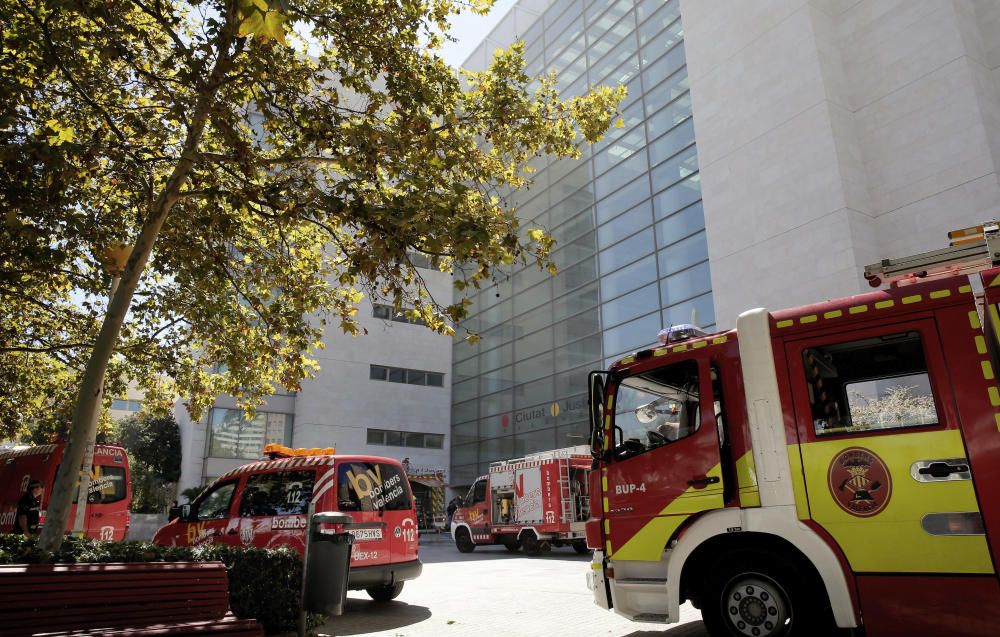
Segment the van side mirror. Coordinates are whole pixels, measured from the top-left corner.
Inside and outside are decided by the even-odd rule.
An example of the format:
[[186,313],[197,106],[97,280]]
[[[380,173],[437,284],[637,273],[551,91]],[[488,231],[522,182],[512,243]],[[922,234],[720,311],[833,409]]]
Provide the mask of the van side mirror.
[[181,521],[189,521],[191,518],[191,504],[185,504],[180,506],[180,517]]
[[606,390],[603,372],[589,372],[589,410],[591,434],[590,444],[591,448],[591,456],[596,460],[602,461],[607,459],[605,436],[605,394]]

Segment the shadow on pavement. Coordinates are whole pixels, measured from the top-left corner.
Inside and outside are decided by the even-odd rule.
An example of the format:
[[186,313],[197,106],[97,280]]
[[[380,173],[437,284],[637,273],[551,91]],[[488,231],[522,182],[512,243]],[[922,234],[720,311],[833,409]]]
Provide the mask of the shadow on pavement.
[[430,618],[432,614],[429,608],[397,601],[390,603],[380,603],[368,600],[348,597],[344,609],[344,614],[337,617],[328,617],[323,625],[315,629],[318,635],[348,636],[394,630],[415,624]]
[[627,637],[710,637],[707,629],[702,621],[696,621],[684,624],[660,631],[637,631],[624,636]]
[[420,548],[420,559],[425,564],[452,562],[509,559],[553,560],[572,561],[584,563],[591,561],[591,554],[578,554],[570,547],[553,548],[548,554],[537,556],[529,556],[521,551],[511,552],[501,545],[477,546],[473,553],[460,553],[452,542],[425,542],[422,537]]

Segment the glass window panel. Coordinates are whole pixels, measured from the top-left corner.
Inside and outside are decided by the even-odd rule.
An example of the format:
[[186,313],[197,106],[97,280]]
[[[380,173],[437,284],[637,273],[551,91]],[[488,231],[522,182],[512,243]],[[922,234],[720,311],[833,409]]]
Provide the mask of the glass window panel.
[[469,343],[461,333],[458,333],[453,341],[453,360],[463,360],[477,354],[479,350],[478,341],[475,343]]
[[117,410],[128,410],[128,401],[123,399],[114,399],[112,402],[112,409]]
[[417,370],[407,370],[407,383],[417,385],[426,385],[426,372]]
[[623,128],[614,128],[610,129],[602,141],[595,144],[594,151],[597,152],[606,147],[612,144],[643,121],[645,119],[641,100],[637,100],[636,102],[624,108],[621,117],[624,123]]
[[444,438],[444,434],[425,434],[424,439],[425,445],[424,443],[425,448],[439,449],[443,449]]
[[591,311],[585,312],[558,323],[554,327],[554,346],[560,346],[565,344],[590,335],[600,330],[599,314],[595,309]]
[[480,398],[480,409],[481,417],[485,418],[497,414],[508,412],[512,409],[512,393],[508,390]]
[[643,64],[647,64],[662,55],[683,40],[684,34],[684,30],[681,21],[679,20],[655,34],[654,33],[648,44],[641,41],[640,57],[642,60]]
[[639,96],[633,93],[636,91],[641,93],[639,82],[632,82],[639,77],[640,69],[638,56],[629,53],[621,64],[606,76],[600,75],[592,68],[589,76],[594,79],[594,85],[627,85],[628,95],[622,103],[623,109],[632,104]]
[[641,22],[649,17],[666,4],[665,0],[643,0],[638,3],[636,8],[638,20]]
[[595,210],[598,223],[602,224],[612,220],[622,212],[631,208],[649,197],[649,179],[644,175],[632,181],[608,197],[596,203]]
[[457,445],[477,441],[479,437],[478,434],[478,421],[472,421],[462,424],[457,424],[451,427],[452,440]]
[[602,305],[602,316],[605,327],[613,326],[657,310],[660,306],[656,283],[645,287],[613,300]]
[[585,258],[592,256],[596,253],[597,249],[596,240],[596,231],[591,231],[586,234],[568,243],[561,246],[557,246],[558,249],[551,253],[551,259],[560,267],[566,267]]
[[637,152],[641,151],[646,142],[644,127],[638,126],[636,128],[628,132],[613,143],[594,155],[594,172],[598,175],[627,159]]
[[576,21],[570,23],[568,27],[560,33],[553,32],[546,34],[547,44],[546,49],[550,57],[557,55],[568,45],[575,40],[580,33],[582,33],[583,23],[581,18],[577,17]]
[[705,228],[704,217],[702,203],[698,202],[673,214],[657,224],[655,228],[658,246],[662,247],[673,243]]
[[[687,145],[694,143],[694,121],[691,117],[691,93],[686,93],[663,108],[663,110],[646,120],[646,128],[651,139],[667,131],[671,131],[649,144],[649,161],[653,164],[657,164]],[[678,127],[671,130],[674,126]]]
[[367,443],[372,444],[383,445],[385,440],[385,431],[378,429],[367,429]]
[[655,252],[653,233],[649,231],[643,231],[605,250],[600,253],[600,267],[602,273],[610,272],[636,260],[637,259]]
[[610,5],[605,1],[599,1],[591,3],[586,9],[585,14],[588,27],[588,34],[597,36],[601,33],[600,29],[607,29],[616,22],[632,8],[633,0],[619,0]]
[[478,416],[478,404],[476,400],[472,400],[452,405],[452,422],[457,423],[461,423],[475,420]]
[[585,41],[581,34],[574,38],[565,48],[550,59],[548,67],[553,68],[560,72],[579,58],[585,59],[582,55],[586,49]]
[[546,305],[533,310],[513,319],[514,330],[517,338],[535,331],[551,324],[551,308]]
[[657,86],[647,91],[643,97],[645,102],[646,114],[650,116],[667,104],[689,91],[690,84],[686,65]]
[[592,210],[587,208],[565,223],[553,230],[551,233],[552,238],[560,245],[567,243],[591,230],[595,227]]
[[529,200],[517,205],[517,216],[521,219],[532,220],[547,211],[549,203],[547,191],[542,191],[540,195],[536,196]]
[[526,358],[547,350],[551,349],[553,345],[552,328],[547,326],[546,328],[519,338],[515,343],[515,354],[518,359]]
[[513,359],[512,344],[507,344],[498,348],[484,352],[479,357],[479,366],[481,372],[502,366],[511,364]]
[[610,299],[631,291],[656,280],[657,276],[655,256],[651,255],[614,273],[602,276],[600,281],[602,297]]
[[666,275],[671,274],[707,259],[708,257],[705,233],[702,231],[688,238],[678,242],[658,252],[661,274]]
[[594,78],[604,78],[624,65],[638,72],[638,57],[636,53],[635,38],[634,34],[629,34],[621,40],[611,45],[613,48],[598,61],[591,63],[590,76]]
[[547,428],[545,429],[529,430],[517,432],[517,454],[522,455],[554,449],[556,444],[555,428]]
[[482,348],[487,349],[491,349],[511,341],[512,337],[512,331],[509,325],[502,324],[494,328],[485,331],[480,334],[481,341],[480,342]]
[[659,311],[611,329],[606,329],[603,334],[605,350],[610,351],[633,351],[656,343],[661,321]]
[[382,366],[374,365],[370,365],[370,379],[375,380],[386,380],[388,373],[388,368]]
[[496,438],[488,440],[482,443],[481,456],[482,460],[487,463],[511,458],[515,455],[514,448],[514,438],[509,436],[508,437]]
[[711,286],[709,266],[708,261],[665,278],[661,282],[661,293],[665,305],[671,304],[711,291]]
[[451,461],[453,465],[478,462],[478,443],[463,445],[453,444],[451,448]]
[[479,322],[479,330],[485,330],[494,327],[510,319],[512,308],[512,301],[508,298],[487,309],[475,317]]
[[405,378],[406,370],[401,368],[390,367],[388,370],[388,381],[390,382],[405,383]]
[[545,280],[551,276],[546,270],[541,268],[536,264],[530,263],[528,266],[515,273],[513,279],[514,289],[514,295],[518,294],[524,290],[537,284]]
[[487,394],[507,389],[513,386],[513,368],[510,366],[501,368],[485,373],[479,377],[479,388],[480,394]]
[[560,371],[570,369],[601,357],[601,334],[596,334],[555,350],[555,370]]
[[551,280],[547,280],[539,284],[520,293],[513,298],[514,308],[514,314],[517,315],[544,303],[551,300],[552,294]]
[[560,373],[555,376],[555,393],[556,397],[562,397],[578,393],[581,387],[586,388],[587,386],[589,372],[596,368],[596,362]]
[[452,387],[452,398],[454,402],[460,402],[472,399],[477,396],[477,381],[473,378],[472,380],[456,383]]
[[520,409],[524,407],[541,403],[552,402],[554,395],[554,378],[550,376],[530,383],[519,385],[514,388],[515,405],[515,409]]
[[598,237],[599,247],[604,248],[620,241],[624,238],[650,225],[652,221],[652,205],[650,199],[646,201],[602,226],[598,230]]
[[233,409],[214,408],[211,412],[210,448],[209,453],[210,457],[225,458],[238,458],[238,446],[243,413],[239,410]]
[[567,317],[578,313],[597,305],[599,288],[598,282],[594,281],[593,283],[572,292],[555,300],[552,305],[552,317],[553,321],[559,321]]
[[566,425],[561,425],[556,429],[557,437],[556,448],[562,448],[587,444],[589,439],[589,423],[585,420]]
[[568,87],[572,85],[584,75],[586,71],[586,57],[580,54],[572,63],[562,68],[556,68],[557,74],[557,79],[556,86],[560,92],[566,91]]
[[475,357],[461,362],[455,363],[452,369],[455,380],[458,382],[474,377],[478,374],[478,361]]
[[426,383],[428,386],[439,387],[444,387],[444,374],[442,373],[427,372],[426,377]]
[[559,200],[579,190],[583,187],[589,185],[592,177],[590,170],[590,162],[585,160],[564,160],[558,163],[569,168],[569,172],[557,182],[554,183],[550,194],[553,200]]
[[514,368],[515,379],[517,383],[523,383],[535,380],[541,377],[552,373],[552,355],[548,352],[537,356],[516,362]]
[[678,183],[671,186],[666,190],[653,197],[655,219],[661,219],[701,199],[700,182],[700,175],[695,174]]
[[316,472],[312,470],[304,471],[287,471],[249,476],[240,501],[240,517],[249,517],[306,514],[312,495],[312,490]]
[[237,457],[244,458],[259,458],[263,449],[266,432],[266,414],[262,412],[257,412],[252,420],[248,421],[244,419],[241,424],[240,435],[237,447]]
[[[630,12],[613,24],[609,24],[610,20],[606,21],[602,18],[596,28],[588,29],[588,38],[587,56],[591,66],[595,64],[598,60],[618,46],[626,36],[633,34],[635,27],[634,14]],[[635,41],[624,43],[623,48],[629,49],[633,52],[637,49]]]
[[706,294],[670,307],[663,311],[663,325],[675,325],[687,323],[707,326],[715,323],[714,309],[711,294]]
[[265,413],[266,421],[265,444],[272,443],[286,445],[290,445],[293,426],[293,420],[294,416],[290,414],[270,413]]
[[671,75],[686,63],[685,52],[685,44],[681,42],[668,52],[657,60],[647,65],[643,73],[643,82],[645,86],[654,86]]
[[696,146],[692,146],[651,170],[652,183],[658,188],[670,185],[698,171],[698,163]]
[[526,44],[524,58],[526,62],[525,67],[525,73],[530,77],[535,77],[541,74],[544,67],[544,60],[543,56],[544,52],[543,43],[541,39],[537,39],[532,42]]
[[588,189],[583,189],[573,193],[553,206],[550,210],[550,219],[553,227],[560,225],[567,220],[572,218],[593,204],[594,200],[592,192]]
[[[644,44],[657,34],[673,24],[681,17],[679,0],[671,0],[667,2],[660,1],[654,5],[643,4],[636,8],[640,24],[638,29],[640,36],[640,41]],[[650,18],[649,10],[654,10]]]
[[553,284],[555,297],[597,279],[598,273],[596,258],[592,257],[584,260],[559,272],[554,278]]

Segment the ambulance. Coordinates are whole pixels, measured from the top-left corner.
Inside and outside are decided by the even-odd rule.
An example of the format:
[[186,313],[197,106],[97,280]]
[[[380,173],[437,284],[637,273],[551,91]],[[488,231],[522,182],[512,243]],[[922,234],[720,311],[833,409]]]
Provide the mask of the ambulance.
[[[84,523],[84,535],[95,539],[119,541],[125,539],[131,521],[130,512],[131,490],[129,464],[125,449],[110,445],[95,445]],[[15,523],[17,503],[24,494],[30,481],[36,479],[44,483],[41,500],[40,523],[44,524],[46,506],[50,498],[57,471],[63,456],[65,444],[59,443],[0,451],[0,533],[12,533]],[[76,519],[77,496],[74,496],[66,531],[71,532]]]
[[589,516],[588,475],[592,461],[587,446],[569,448],[530,454],[522,458],[491,463],[488,475],[477,479],[452,517],[451,533],[459,552],[470,553],[479,545],[502,545],[512,552],[522,549],[531,556],[549,552],[552,546],[571,546],[579,553],[587,553],[585,522]]
[[190,504],[182,507],[181,515],[158,530],[153,539],[154,543],[167,546],[193,546],[216,543],[264,548],[287,547],[304,554],[309,504],[315,500],[317,512],[339,511],[352,515],[352,524],[345,530],[336,525],[323,528],[337,532],[347,530],[354,535],[349,581],[350,590],[365,590],[375,601],[389,601],[399,596],[405,581],[417,578],[423,569],[418,557],[418,536],[414,504],[408,481],[400,462],[390,458],[362,455],[335,455],[335,449],[294,449],[269,443],[264,450],[269,459],[241,466],[218,478]]
[[871,637],[916,636],[983,637],[1000,634],[1000,586],[996,562],[1000,545],[1000,388],[997,381],[1000,323],[1000,227],[994,222],[953,233],[950,248],[901,259],[888,259],[866,268],[866,277],[879,291],[776,312],[756,308],[739,316],[735,330],[706,335],[686,326],[668,331],[659,346],[640,351],[591,376],[592,515],[585,530],[594,554],[587,580],[596,604],[635,621],[670,623],[680,620],[680,605],[687,599],[700,609],[708,632],[719,637],[822,636],[837,628]]

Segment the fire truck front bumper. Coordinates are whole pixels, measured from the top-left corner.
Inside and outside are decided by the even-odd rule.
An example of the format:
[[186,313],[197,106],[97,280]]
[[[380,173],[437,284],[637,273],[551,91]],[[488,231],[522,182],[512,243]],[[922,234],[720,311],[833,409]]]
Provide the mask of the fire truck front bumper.
[[608,581],[606,577],[606,562],[603,551],[595,550],[593,553],[592,561],[590,565],[590,569],[586,575],[588,588],[591,590],[595,604],[606,610],[610,610],[612,607],[610,590]]

